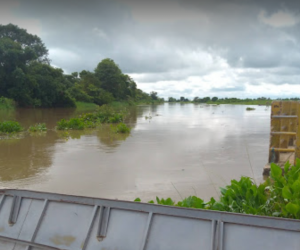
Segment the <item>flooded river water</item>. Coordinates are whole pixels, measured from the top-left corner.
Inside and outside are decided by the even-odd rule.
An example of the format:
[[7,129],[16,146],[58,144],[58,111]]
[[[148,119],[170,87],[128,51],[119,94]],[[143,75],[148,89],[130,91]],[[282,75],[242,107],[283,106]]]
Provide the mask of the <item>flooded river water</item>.
[[[127,123],[133,128],[129,137],[110,135],[106,126],[97,131],[77,132],[69,133],[68,137],[62,132],[58,133],[54,129],[57,121],[63,118],[69,118],[75,115],[75,111],[71,109],[19,109],[13,112],[0,112],[0,121],[11,119],[19,121],[23,127],[27,128],[38,122],[45,122],[50,131],[43,135],[31,135],[27,133],[19,139],[0,140],[0,188],[18,188],[115,199],[132,200],[139,196],[144,202],[158,197],[171,197],[176,200],[191,195],[196,195],[207,200],[212,196],[217,197],[219,192],[219,187],[229,184],[231,179],[238,178],[243,175],[252,177],[258,182],[262,180],[262,170],[268,159],[268,154],[270,123],[270,107],[256,106],[254,111],[246,111],[247,106],[239,105],[219,105],[167,104],[152,106],[139,106],[133,109]],[[145,119],[150,115],[153,119]]]

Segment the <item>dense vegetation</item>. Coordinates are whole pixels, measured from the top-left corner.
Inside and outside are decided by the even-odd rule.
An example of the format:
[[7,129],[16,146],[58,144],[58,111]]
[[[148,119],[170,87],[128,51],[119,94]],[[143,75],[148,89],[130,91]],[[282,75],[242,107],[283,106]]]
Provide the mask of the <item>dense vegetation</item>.
[[4,122],[0,122],[0,133],[5,133],[9,134],[10,133],[19,132],[23,130],[23,129],[19,123],[14,121],[2,121]]
[[[98,105],[102,105],[116,101],[124,101],[132,103],[141,102],[162,101],[154,91],[148,94],[137,88],[135,81],[128,75],[124,74],[113,60],[108,58],[101,61],[97,66],[93,72],[84,70],[80,72],[75,72],[69,75],[64,74],[62,69],[51,67],[48,55],[48,50],[40,38],[35,35],[28,34],[26,30],[12,24],[0,25],[0,96],[14,100],[18,106],[27,107],[76,107],[76,102],[81,102],[94,103]],[[0,103],[4,101],[1,98]]]
[[[164,199],[156,198],[156,204],[193,208],[216,210],[221,211],[259,215],[260,215],[300,219],[300,161],[298,158],[295,166],[292,166],[287,162],[283,170],[272,162],[270,176],[264,183],[257,185],[250,177],[243,177],[238,181],[233,179],[230,184],[224,188],[220,188],[221,194],[218,200],[211,198],[210,201],[206,202],[195,196],[191,196],[177,203],[170,198]],[[141,201],[138,197],[135,201]],[[154,203],[153,200],[148,203]]]
[[15,106],[15,102],[11,99],[6,98],[4,97],[0,97],[0,109],[13,109]]
[[130,129],[127,125],[123,123],[125,117],[127,113],[127,109],[117,110],[116,109],[106,105],[102,105],[96,112],[83,114],[75,118],[68,120],[63,119],[57,122],[57,130],[81,130],[89,128],[95,128],[99,127],[102,123],[114,124],[118,124],[111,127],[111,130],[116,133],[129,133]]

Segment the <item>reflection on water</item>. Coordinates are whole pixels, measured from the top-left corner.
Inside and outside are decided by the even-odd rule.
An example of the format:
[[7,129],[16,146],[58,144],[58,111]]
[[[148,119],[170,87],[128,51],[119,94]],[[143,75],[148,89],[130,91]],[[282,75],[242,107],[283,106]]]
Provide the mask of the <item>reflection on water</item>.
[[[127,199],[131,200],[138,197],[148,201],[156,196],[178,199],[190,195],[197,195],[205,199],[218,195],[219,187],[228,184],[232,178],[238,178],[242,175],[253,177],[257,182],[262,180],[262,169],[267,161],[268,144],[269,140],[270,110],[262,106],[256,106],[254,111],[246,111],[246,106],[238,105],[222,105],[214,106],[210,105],[178,104],[174,103],[155,106],[142,106],[132,109],[130,115],[126,121],[132,128],[131,135],[118,135],[111,133],[109,125],[104,125],[98,130],[63,132],[48,131],[45,136],[33,136],[27,133],[25,138],[17,140],[0,140],[0,186],[11,188],[21,188],[109,198]],[[68,118],[75,115],[74,110],[65,109],[45,110],[34,110],[25,109],[10,113],[2,114],[1,120],[11,117],[19,121],[25,127],[38,122],[45,122],[49,128],[54,128],[57,121],[63,118]],[[151,119],[144,118],[151,115]]]

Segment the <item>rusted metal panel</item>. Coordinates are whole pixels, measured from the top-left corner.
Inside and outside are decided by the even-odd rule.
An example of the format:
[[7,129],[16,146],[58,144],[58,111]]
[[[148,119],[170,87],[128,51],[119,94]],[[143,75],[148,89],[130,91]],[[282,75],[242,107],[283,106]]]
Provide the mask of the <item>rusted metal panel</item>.
[[[242,249],[247,250],[259,249],[264,250],[280,250],[285,249],[298,250],[300,245],[300,220],[285,219],[229,213],[196,209],[191,209],[123,201],[55,194],[22,190],[0,190],[0,206],[3,201],[0,211],[0,249],[23,250],[27,249],[36,250],[41,249],[56,250],[60,249],[73,250],[85,249],[90,250],[108,249],[137,250],[180,250],[185,249],[194,250],[198,249],[209,250],[238,250]],[[13,207],[13,197],[21,198],[20,209],[15,223],[9,225],[10,212]]]

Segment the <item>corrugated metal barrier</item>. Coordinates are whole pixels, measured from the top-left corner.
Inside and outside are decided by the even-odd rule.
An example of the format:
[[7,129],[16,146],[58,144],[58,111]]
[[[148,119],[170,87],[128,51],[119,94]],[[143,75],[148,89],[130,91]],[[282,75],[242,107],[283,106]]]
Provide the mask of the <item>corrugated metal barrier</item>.
[[83,197],[21,190],[0,190],[0,249],[11,250],[63,249],[74,250],[196,250],[277,250],[287,249],[292,250],[300,250],[300,220],[293,220],[237,214],[203,210],[182,208],[132,202]]

